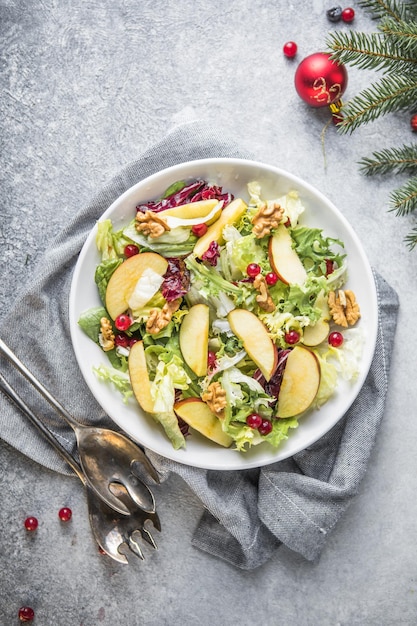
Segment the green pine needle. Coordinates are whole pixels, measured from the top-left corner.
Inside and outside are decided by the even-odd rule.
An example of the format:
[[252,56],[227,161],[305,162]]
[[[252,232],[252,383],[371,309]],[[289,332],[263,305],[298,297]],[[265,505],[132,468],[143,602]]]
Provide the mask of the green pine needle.
[[394,148],[373,152],[372,157],[365,157],[359,162],[361,166],[361,170],[366,176],[377,175],[383,175],[392,172],[400,173],[408,171],[412,173],[417,170],[417,144],[409,146],[405,145],[399,148]]
[[397,216],[405,216],[416,210],[417,206],[417,176],[410,179],[401,187],[393,191],[390,197],[391,210],[395,211]]
[[[396,74],[400,73],[417,72],[417,55],[413,55],[413,50],[403,52],[396,39],[385,36],[385,33],[372,33],[370,34],[352,31],[348,32],[339,31],[330,35],[326,43],[332,49],[334,58],[343,64],[348,64],[359,67],[361,69],[377,69]],[[417,44],[417,35],[415,41],[413,42]]]
[[405,238],[405,242],[407,246],[408,246],[410,250],[413,250],[417,244],[417,227],[415,227]]
[[417,101],[417,75],[391,75],[383,77],[379,82],[376,82],[356,96],[351,99],[343,108],[343,120],[338,126],[342,132],[351,132],[356,129],[359,125],[373,121],[382,115],[410,107],[415,105]]
[[[409,9],[408,4],[413,4],[413,1],[401,3],[395,0],[358,0],[358,5],[370,12],[375,19],[380,19],[386,17],[398,20],[406,19]],[[413,12],[413,7],[411,9]]]

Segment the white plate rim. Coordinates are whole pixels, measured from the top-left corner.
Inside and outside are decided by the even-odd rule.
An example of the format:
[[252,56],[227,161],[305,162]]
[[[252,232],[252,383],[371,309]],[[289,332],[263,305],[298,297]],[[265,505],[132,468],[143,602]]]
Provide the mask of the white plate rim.
[[[303,196],[311,197],[327,211],[327,215],[343,230],[343,240],[355,255],[353,259],[347,249],[349,266],[360,267],[360,291],[366,295],[366,301],[362,301],[366,314],[360,321],[365,331],[365,344],[359,377],[348,389],[343,413],[340,409],[340,402],[334,403],[335,415],[330,415],[332,400],[314,413],[314,417],[324,413],[326,419],[309,429],[305,427],[311,415],[302,419],[298,428],[290,433],[289,438],[277,449],[264,445],[255,447],[246,453],[240,453],[232,449],[224,449],[196,435],[187,440],[187,449],[175,451],[159,426],[151,423],[145,432],[138,427],[139,420],[150,419],[141,415],[140,409],[135,400],[124,405],[121,396],[115,390],[109,395],[110,386],[99,382],[92,371],[92,364],[98,365],[105,360],[102,352],[80,329],[77,322],[80,312],[100,303],[97,295],[95,304],[87,303],[83,308],[80,301],[81,285],[94,283],[94,276],[85,276],[86,267],[91,261],[97,224],[92,228],[80,252],[73,274],[69,298],[70,335],[77,362],[86,383],[94,397],[114,422],[139,444],[173,461],[198,468],[224,470],[239,470],[265,466],[285,459],[313,445],[335,426],[354,402],[366,379],[371,365],[376,345],[378,325],[378,303],[374,276],[362,245],[352,226],[336,206],[314,186],[281,168],[255,160],[225,157],[192,160],[177,164],[157,172],[133,185],[117,198],[101,215],[100,220],[116,216],[116,222],[127,223],[133,216],[138,197],[143,201],[156,197],[164,191],[170,183],[183,178],[194,179],[200,177],[195,172],[217,171],[222,175],[227,168],[235,169],[240,173],[244,171],[258,171],[279,181],[284,182],[287,189],[294,188]],[[326,225],[311,221],[331,236]],[[132,418],[132,412],[138,416],[138,421],[133,424],[125,414]],[[308,436],[305,441],[300,435],[306,431]],[[224,184],[224,192],[229,189]]]

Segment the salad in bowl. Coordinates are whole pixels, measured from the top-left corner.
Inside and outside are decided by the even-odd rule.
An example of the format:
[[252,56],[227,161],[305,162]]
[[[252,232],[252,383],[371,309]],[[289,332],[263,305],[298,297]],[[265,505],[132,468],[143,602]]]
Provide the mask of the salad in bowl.
[[[100,402],[103,388],[114,396],[119,411],[129,411],[139,430],[135,431],[122,419],[123,428],[143,445],[150,445],[140,433],[141,420],[153,431],[152,440],[164,441],[162,454],[186,463],[207,466],[205,458],[195,461],[200,448],[245,459],[219,464],[226,469],[246,463],[257,465],[288,456],[288,444],[311,419],[317,425],[301,436],[302,448],[324,434],[343,413],[330,417],[325,408],[340,405],[346,410],[362,385],[374,349],[374,339],[369,340],[368,321],[376,312],[369,285],[363,286],[364,274],[351,275],[351,256],[344,236],[360,245],[335,208],[329,215],[317,214],[299,181],[278,171],[249,161],[216,160],[217,173],[195,163],[171,169],[166,186],[147,196],[143,185],[137,198],[130,189],[122,200],[123,211],[111,209],[99,220],[87,246],[91,260],[95,258],[93,275],[95,294],[93,306],[83,306],[73,283],[71,327],[76,354],[86,339],[94,346],[94,361],[86,378]],[[238,184],[231,176],[219,176],[223,165],[245,171]],[[149,446],[161,453],[161,445]]]

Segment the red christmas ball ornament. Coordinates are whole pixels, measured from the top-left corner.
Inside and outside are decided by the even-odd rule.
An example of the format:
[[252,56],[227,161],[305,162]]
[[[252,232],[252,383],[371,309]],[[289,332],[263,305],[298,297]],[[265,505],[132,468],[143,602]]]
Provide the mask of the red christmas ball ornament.
[[338,105],[342,96],[346,89],[348,80],[347,70],[344,65],[331,59],[331,54],[319,52],[310,55],[303,60],[298,66],[295,75],[295,87],[298,94],[302,100],[312,107],[316,108],[334,105],[336,108],[341,109]]

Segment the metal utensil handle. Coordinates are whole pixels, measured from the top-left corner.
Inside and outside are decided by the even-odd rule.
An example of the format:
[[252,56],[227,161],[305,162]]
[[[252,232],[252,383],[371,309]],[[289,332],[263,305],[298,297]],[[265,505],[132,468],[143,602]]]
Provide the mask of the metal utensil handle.
[[81,481],[85,484],[85,478],[80,466],[76,460],[62,445],[24,401],[10,385],[0,372],[0,387],[5,394],[12,400],[21,411],[38,430],[43,436],[65,460],[67,463],[79,477]]
[[72,416],[50,393],[42,384],[26,367],[5,343],[1,338],[0,340],[0,353],[4,355],[25,377],[34,387],[57,411],[67,422],[69,425],[75,429],[81,427]]

